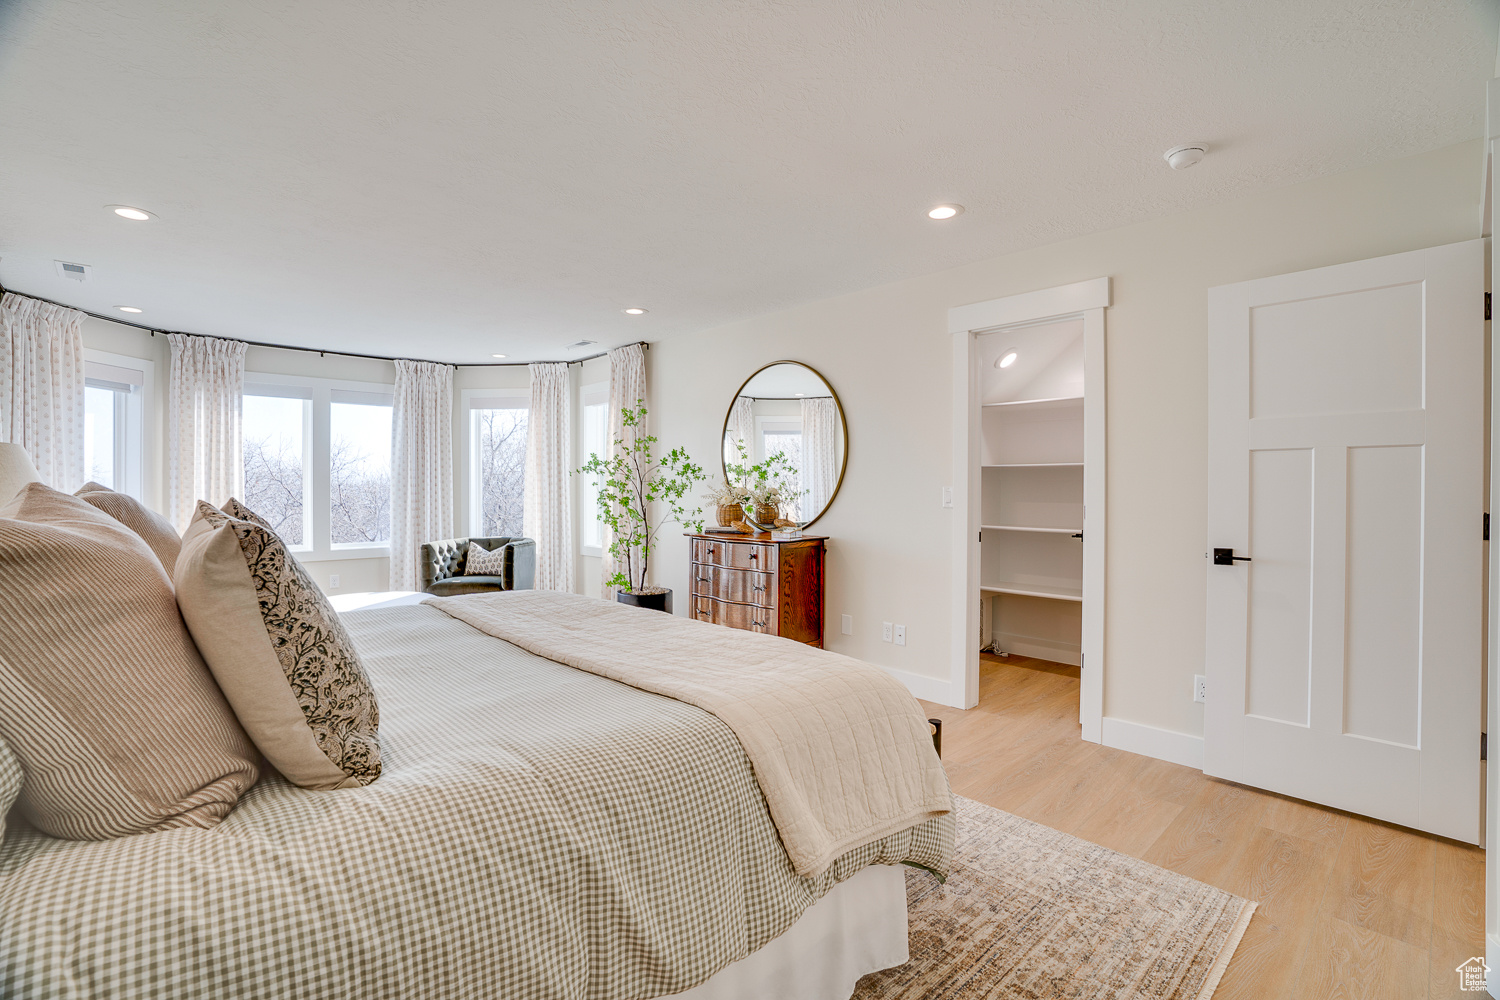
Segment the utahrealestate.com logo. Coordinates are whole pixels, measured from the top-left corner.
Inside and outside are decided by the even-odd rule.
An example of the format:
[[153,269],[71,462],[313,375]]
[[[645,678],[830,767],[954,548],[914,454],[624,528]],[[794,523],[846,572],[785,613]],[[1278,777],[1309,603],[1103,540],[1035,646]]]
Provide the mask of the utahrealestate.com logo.
[[1474,957],[1457,967],[1456,971],[1459,977],[1461,991],[1485,991],[1489,968],[1481,957]]

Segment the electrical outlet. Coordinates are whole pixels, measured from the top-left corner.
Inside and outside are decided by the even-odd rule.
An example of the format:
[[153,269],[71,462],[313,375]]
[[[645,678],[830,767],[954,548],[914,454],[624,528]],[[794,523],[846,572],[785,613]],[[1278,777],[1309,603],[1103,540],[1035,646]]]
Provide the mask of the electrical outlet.
[[1196,703],[1206,703],[1206,679],[1205,675],[1195,675],[1194,679],[1193,694],[1193,701]]
[[941,489],[941,506],[944,508],[953,508],[953,487],[946,486]]
[[338,589],[340,586],[340,574],[331,574],[329,580],[330,589]]
[[894,641],[896,645],[902,646],[906,646],[906,630],[904,625],[899,624],[894,626]]
[[893,637],[893,624],[889,622],[884,622],[882,626],[882,641],[887,642],[891,642]]
[[853,635],[853,620],[852,615],[846,614],[841,615],[841,633],[844,635]]

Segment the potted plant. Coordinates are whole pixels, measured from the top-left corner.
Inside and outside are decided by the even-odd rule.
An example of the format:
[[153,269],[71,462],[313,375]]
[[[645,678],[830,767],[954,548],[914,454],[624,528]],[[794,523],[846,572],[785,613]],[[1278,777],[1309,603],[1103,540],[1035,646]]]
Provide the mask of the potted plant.
[[716,486],[702,496],[716,506],[716,521],[720,527],[731,527],[737,522],[743,521],[743,506],[749,498],[748,493],[740,486],[721,480]]
[[[648,585],[650,559],[662,527],[673,522],[695,532],[702,531],[701,508],[688,510],[683,499],[695,484],[707,480],[703,469],[692,462],[686,450],[675,448],[658,460],[652,452],[658,438],[644,434],[647,411],[643,400],[637,400],[636,408],[622,407],[623,426],[636,430],[632,440],[615,439],[615,454],[606,459],[594,453],[576,473],[592,476],[598,481],[601,517],[613,535],[608,549],[617,561],[617,573],[606,583],[617,588],[616,599],[622,603],[665,611],[671,609],[671,590]],[[658,517],[652,521],[652,504],[658,504]]]
[[777,451],[758,464],[746,465],[748,454],[744,441],[735,441],[739,462],[727,464],[727,470],[740,496],[747,520],[767,528],[771,528],[780,517],[782,505],[789,502],[801,493],[794,486],[797,476],[797,470],[785,453]]

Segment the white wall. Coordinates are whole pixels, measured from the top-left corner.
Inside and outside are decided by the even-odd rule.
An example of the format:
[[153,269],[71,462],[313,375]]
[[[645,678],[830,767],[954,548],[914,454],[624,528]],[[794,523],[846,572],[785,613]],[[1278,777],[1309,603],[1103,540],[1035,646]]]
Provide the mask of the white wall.
[[[841,396],[849,421],[850,455],[843,491],[815,530],[828,534],[827,613],[829,648],[904,671],[938,677],[949,658],[950,511],[940,509],[940,488],[950,483],[951,347],[945,324],[950,307],[1102,276],[1113,277],[1114,307],[1107,311],[1109,525],[1104,714],[1181,733],[1202,734],[1202,707],[1191,702],[1192,675],[1202,671],[1204,639],[1206,289],[1210,286],[1474,238],[1480,231],[1481,144],[1477,141],[1192,211],[815,303],[655,345],[648,355],[654,431],[666,447],[685,445],[702,464],[715,458],[724,410],[740,382],[758,366],[779,359],[801,360],[823,372]],[[656,582],[685,591],[688,557],[683,538],[673,535],[657,563]],[[907,625],[905,648],[879,641],[883,620]],[[854,615],[855,635],[838,634],[842,613]]]

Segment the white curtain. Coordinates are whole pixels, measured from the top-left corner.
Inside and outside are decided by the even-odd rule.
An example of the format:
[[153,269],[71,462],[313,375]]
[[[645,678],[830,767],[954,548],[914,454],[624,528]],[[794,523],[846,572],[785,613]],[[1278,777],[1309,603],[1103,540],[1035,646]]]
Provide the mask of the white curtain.
[[524,533],[535,541],[536,565],[535,589],[571,592],[573,588],[574,557],[572,544],[570,499],[571,441],[570,421],[571,399],[569,370],[566,362],[529,365],[531,384],[525,474],[524,511]]
[[452,476],[453,367],[441,364],[397,360],[392,420],[391,531],[390,589],[420,591],[420,546],[455,537]]
[[[735,399],[730,427],[730,433],[740,442],[745,443],[749,457],[748,461],[753,462],[754,448],[753,438],[754,430],[753,397],[741,395]],[[737,454],[730,455],[731,446],[726,449],[727,464],[739,461]]]
[[44,483],[70,493],[86,481],[85,457],[84,364],[81,328],[84,312],[7,292],[0,299],[0,440],[18,444],[27,452]]
[[[631,443],[635,438],[635,432],[624,427],[621,409],[627,407],[634,409],[639,404],[648,405],[647,396],[644,347],[638,343],[608,351],[610,363],[609,424],[608,452],[612,458],[616,453],[615,440]],[[609,552],[614,534],[605,526],[604,531],[601,581],[603,599],[614,600],[615,590],[607,581],[623,569]]]
[[836,487],[839,473],[839,449],[842,438],[840,431],[837,406],[831,397],[809,397],[802,400],[802,431],[800,480],[804,493],[801,506],[801,520],[805,522],[818,516],[830,499]]
[[177,530],[184,531],[191,520],[196,501],[203,499],[220,506],[231,496],[242,496],[244,484],[242,418],[245,342],[178,334],[167,334],[172,356],[168,379],[167,456],[169,515]]

